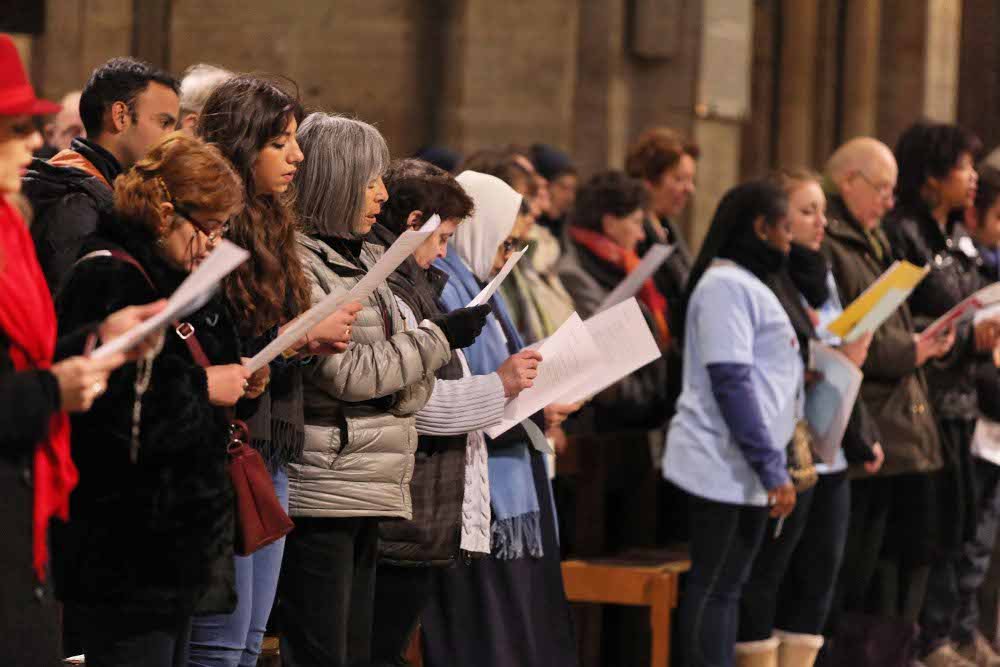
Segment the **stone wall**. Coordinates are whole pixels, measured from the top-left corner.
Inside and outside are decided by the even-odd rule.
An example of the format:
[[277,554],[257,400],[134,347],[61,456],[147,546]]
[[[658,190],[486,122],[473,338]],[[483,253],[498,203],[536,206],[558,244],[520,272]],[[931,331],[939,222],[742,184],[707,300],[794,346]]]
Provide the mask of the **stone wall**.
[[[668,124],[705,143],[698,195],[688,219],[681,222],[695,241],[701,237],[720,194],[739,178],[756,175],[780,163],[805,163],[819,168],[835,144],[860,132],[873,132],[891,144],[906,125],[923,115],[973,117],[980,126],[992,123],[972,96],[958,97],[959,80],[970,86],[976,72],[991,73],[997,50],[978,59],[966,44],[987,45],[991,30],[976,31],[975,17],[998,19],[992,0],[505,0],[115,0],[46,0],[45,33],[18,43],[29,50],[32,76],[44,94],[55,97],[82,85],[92,68],[113,55],[136,54],[179,74],[192,63],[212,62],[237,70],[285,74],[298,82],[307,107],[355,115],[379,125],[395,155],[405,155],[432,141],[464,152],[502,143],[544,141],[573,152],[583,173],[623,164],[626,144],[648,125]],[[962,35],[963,5],[971,6]],[[741,102],[729,109],[733,91]],[[991,92],[1000,90],[993,73]]]

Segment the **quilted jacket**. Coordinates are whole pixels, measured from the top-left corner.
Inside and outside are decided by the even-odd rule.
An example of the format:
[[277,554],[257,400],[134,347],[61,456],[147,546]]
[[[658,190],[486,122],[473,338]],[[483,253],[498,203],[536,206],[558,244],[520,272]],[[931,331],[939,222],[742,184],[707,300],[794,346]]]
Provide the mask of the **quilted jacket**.
[[[434,373],[452,357],[448,341],[440,328],[425,320],[418,329],[408,331],[387,283],[382,283],[365,301],[352,330],[352,344],[345,353],[325,357],[304,371],[305,446],[301,457],[289,464],[290,512],[293,516],[335,517],[372,516],[412,518],[410,487],[418,438],[414,415],[427,401],[433,388]],[[383,248],[368,242],[355,243],[356,257],[350,254],[348,241],[338,251],[322,239],[300,235],[298,241],[314,303],[332,292],[348,292],[380,258]]]

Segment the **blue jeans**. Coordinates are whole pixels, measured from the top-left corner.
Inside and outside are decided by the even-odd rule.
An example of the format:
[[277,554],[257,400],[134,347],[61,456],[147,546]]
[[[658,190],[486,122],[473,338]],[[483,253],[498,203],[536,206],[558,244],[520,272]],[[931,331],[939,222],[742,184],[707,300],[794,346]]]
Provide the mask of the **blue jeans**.
[[687,585],[680,609],[681,636],[684,640],[685,665],[689,667],[731,667],[734,663],[734,650],[739,622],[739,599],[768,524],[768,508],[720,503],[690,495],[691,539],[691,555],[692,567],[687,578]]
[[[195,616],[191,637],[189,667],[252,667],[257,663],[268,619],[274,602],[285,542],[283,538],[245,557],[235,556],[235,577],[238,600],[236,610],[230,614]],[[283,507],[288,509],[288,476],[282,467],[272,474],[275,490]]]

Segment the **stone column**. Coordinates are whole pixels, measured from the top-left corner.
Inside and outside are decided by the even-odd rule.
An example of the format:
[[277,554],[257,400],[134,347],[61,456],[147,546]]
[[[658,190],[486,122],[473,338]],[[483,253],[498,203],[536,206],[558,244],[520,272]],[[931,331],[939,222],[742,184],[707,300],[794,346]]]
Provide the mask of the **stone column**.
[[924,112],[928,118],[942,122],[954,122],[956,118],[958,91],[962,4],[957,0],[928,0],[926,31],[926,64],[924,94]]
[[740,163],[741,125],[749,109],[753,5],[752,0],[704,0],[702,20],[701,63],[698,75],[696,118],[692,134],[702,149],[698,177],[699,188],[695,197],[691,221],[686,232],[690,244],[696,252],[707,230],[718,201],[725,192],[740,180]]
[[447,35],[450,56],[445,69],[438,134],[446,145],[464,151],[511,142],[542,141],[566,148],[571,144],[574,83],[576,76],[576,42],[579,3],[575,0],[550,0],[544,3],[525,0],[498,2],[491,0],[462,0],[456,3]]
[[815,121],[816,51],[818,30],[819,0],[782,0],[779,92],[776,105],[778,121],[777,163],[782,166],[793,167],[811,164]]
[[93,69],[112,57],[131,54],[133,6],[132,0],[49,0],[46,6],[45,31],[34,42],[32,51],[36,84],[44,95],[57,99],[68,91],[82,88]]
[[575,89],[573,104],[572,148],[573,154],[581,173],[588,174],[611,166],[623,166],[625,149],[630,140],[628,122],[630,98],[626,80],[625,57],[625,13],[624,0],[608,0],[604,2],[580,2]]
[[872,135],[876,132],[877,97],[881,12],[881,3],[868,0],[846,0],[846,31],[843,44],[843,92],[840,102],[841,124],[840,143],[855,136]]

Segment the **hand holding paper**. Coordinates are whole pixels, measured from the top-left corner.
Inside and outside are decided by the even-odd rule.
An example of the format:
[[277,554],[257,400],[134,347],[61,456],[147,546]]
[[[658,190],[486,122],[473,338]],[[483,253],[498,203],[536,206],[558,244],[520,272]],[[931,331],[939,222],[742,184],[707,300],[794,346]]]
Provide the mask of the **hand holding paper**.
[[247,366],[252,372],[267,364],[287,350],[292,348],[316,326],[339,309],[343,305],[354,301],[363,302],[378,288],[415,249],[433,233],[440,223],[440,216],[434,215],[417,231],[405,231],[385,252],[382,256],[348,292],[337,292],[329,294],[306,312],[287,325],[281,334],[248,362]]
[[[101,341],[110,342],[152,317],[160,313],[167,305],[165,298],[142,306],[130,306],[122,309],[108,316],[98,328],[98,334]],[[163,341],[163,331],[159,330],[139,341],[126,354],[126,360],[134,361],[159,348]]]

